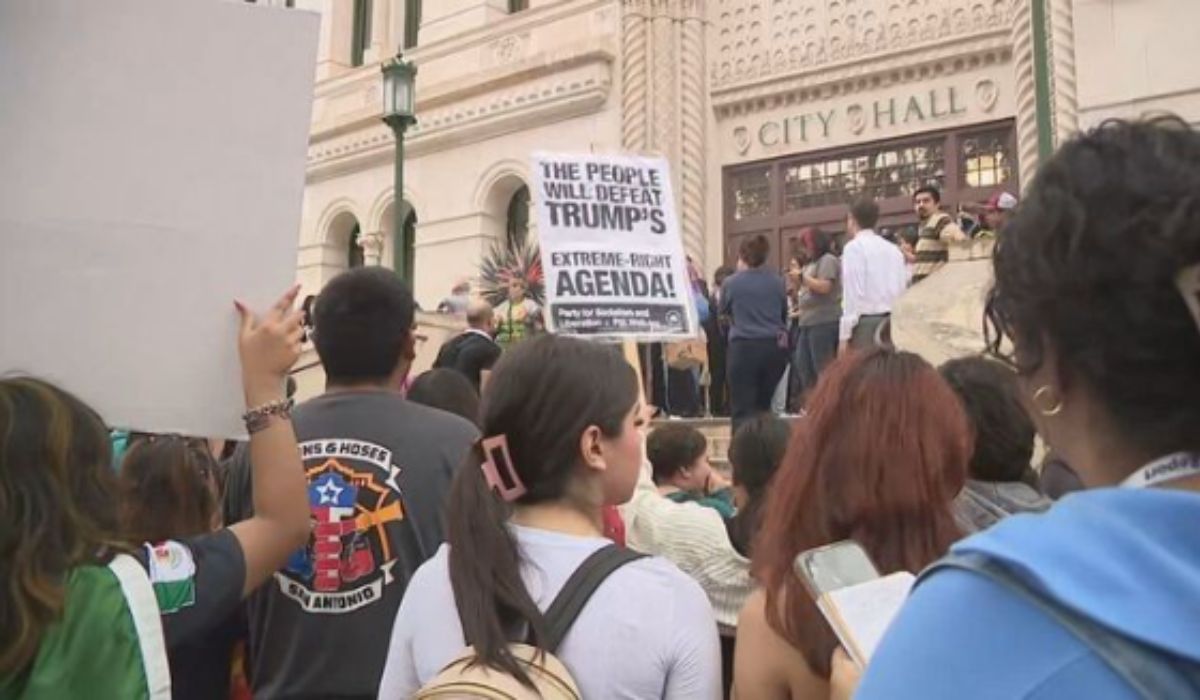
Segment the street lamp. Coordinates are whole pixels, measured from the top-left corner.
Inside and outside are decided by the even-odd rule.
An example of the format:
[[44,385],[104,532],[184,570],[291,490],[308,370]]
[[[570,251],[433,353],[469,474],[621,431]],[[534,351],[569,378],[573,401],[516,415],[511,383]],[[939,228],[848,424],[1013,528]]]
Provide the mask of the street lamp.
[[404,137],[407,127],[416,123],[415,112],[415,77],[418,69],[413,63],[404,60],[402,52],[382,64],[383,91],[382,120],[393,130],[396,145],[395,160],[393,217],[396,273],[405,279],[413,262],[409,260],[404,237],[404,227],[407,216],[403,208],[403,179]]

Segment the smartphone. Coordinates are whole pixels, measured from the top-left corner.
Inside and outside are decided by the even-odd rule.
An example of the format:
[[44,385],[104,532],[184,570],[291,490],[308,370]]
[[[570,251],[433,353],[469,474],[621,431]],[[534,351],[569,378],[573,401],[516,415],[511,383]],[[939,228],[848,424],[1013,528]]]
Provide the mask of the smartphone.
[[[853,541],[844,541],[803,552],[797,556],[794,562],[794,570],[802,580],[812,596],[816,605],[838,638],[841,645],[859,669],[865,669],[871,651],[864,649],[862,629],[864,625],[858,615],[849,615],[836,600],[840,591],[856,585],[879,580],[879,574],[875,566],[861,546]],[[868,631],[867,637],[878,638],[875,634]]]
[[865,551],[857,542],[848,540],[805,551],[798,555],[794,562],[794,571],[804,581],[814,598],[836,590],[879,578],[879,572]]

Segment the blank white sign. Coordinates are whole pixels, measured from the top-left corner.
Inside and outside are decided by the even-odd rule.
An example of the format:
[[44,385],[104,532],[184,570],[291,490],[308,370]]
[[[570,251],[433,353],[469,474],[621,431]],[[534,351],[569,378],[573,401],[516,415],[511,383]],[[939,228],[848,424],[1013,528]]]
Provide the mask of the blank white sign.
[[53,381],[95,407],[110,426],[202,436],[241,435],[240,415],[244,409],[236,347],[235,297],[264,310],[294,279],[319,22],[318,14],[216,0],[2,0],[0,12],[0,372],[31,374]]

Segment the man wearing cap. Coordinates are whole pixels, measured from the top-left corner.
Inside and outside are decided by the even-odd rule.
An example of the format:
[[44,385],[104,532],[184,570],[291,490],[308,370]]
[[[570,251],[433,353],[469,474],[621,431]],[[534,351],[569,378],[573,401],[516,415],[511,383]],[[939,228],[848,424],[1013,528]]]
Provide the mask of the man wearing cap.
[[976,237],[995,237],[997,233],[1003,230],[1012,211],[1016,206],[1018,201],[1015,196],[1007,192],[997,192],[990,197],[983,211],[982,226]]

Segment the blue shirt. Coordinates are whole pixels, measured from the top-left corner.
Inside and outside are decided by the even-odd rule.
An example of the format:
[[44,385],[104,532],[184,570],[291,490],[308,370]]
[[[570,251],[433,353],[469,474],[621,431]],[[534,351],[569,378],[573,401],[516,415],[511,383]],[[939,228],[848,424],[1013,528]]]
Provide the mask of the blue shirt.
[[[1200,494],[1158,489],[1105,489],[1071,494],[1045,514],[1015,516],[954,546],[954,550],[984,554],[1020,576],[1047,597],[1132,640],[1200,664]],[[944,568],[919,584],[877,649],[857,694],[857,699],[888,698],[1073,698],[1133,700],[1137,694],[1088,647],[1020,596],[974,573]]]
[[781,277],[764,265],[739,272],[727,279],[721,287],[721,314],[733,319],[729,336],[730,340],[776,340],[784,333],[787,314],[786,288]]

